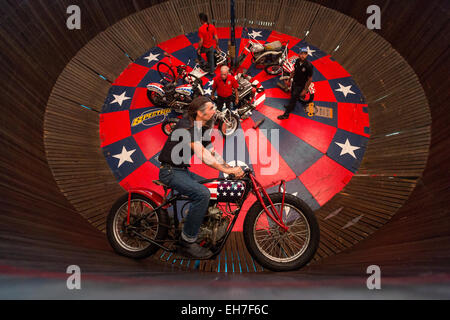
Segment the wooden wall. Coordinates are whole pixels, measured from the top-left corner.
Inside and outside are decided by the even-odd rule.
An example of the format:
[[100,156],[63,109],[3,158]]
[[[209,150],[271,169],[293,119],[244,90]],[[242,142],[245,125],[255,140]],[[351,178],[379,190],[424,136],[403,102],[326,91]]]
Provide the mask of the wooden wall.
[[[47,1],[8,2],[1,9],[0,45],[8,49],[1,52],[2,81],[6,84],[0,133],[4,150],[1,168],[2,207],[6,208],[1,217],[2,236],[6,239],[17,237],[16,246],[3,247],[2,254],[12,259],[24,239],[42,238],[38,246],[51,254],[48,244],[52,241],[68,244],[89,234],[105,251],[107,246],[76,212],[81,213],[94,226],[102,230],[104,222],[104,211],[121,191],[108,169],[99,148],[98,113],[78,106],[84,104],[99,111],[109,85],[98,73],[113,81],[129,62],[157,43],[182,33],[195,30],[198,10],[206,10],[219,25],[227,25],[229,1],[184,1],[166,2],[153,6],[151,1]],[[409,5],[391,1],[375,1],[382,9],[382,30],[371,32],[356,22],[365,24],[365,8],[374,1],[317,1],[321,6],[309,1],[242,1],[236,1],[237,17],[242,25],[273,29],[300,37],[330,53],[353,75],[369,102],[372,137],[359,173],[344,190],[317,212],[322,228],[322,242],[316,260],[341,252],[366,238],[385,224],[371,239],[381,238],[386,243],[402,244],[406,241],[424,241],[431,238],[448,239],[448,172],[448,157],[444,151],[448,145],[448,115],[445,108],[448,97],[448,78],[443,70],[448,70],[449,61],[448,52],[448,4],[444,1],[411,1]],[[68,31],[65,27],[65,8],[70,4],[78,4],[82,9],[83,23],[81,31]],[[427,161],[431,122],[431,146],[427,169],[411,198],[405,202],[421,174]],[[80,227],[70,237],[63,230],[69,224]],[[395,219],[409,217],[408,231]],[[229,253],[240,244],[237,237],[229,245]],[[134,36],[124,39],[121,30],[134,31]],[[213,270],[218,265],[204,264],[201,268]],[[359,222],[348,228],[342,228],[355,218]],[[68,81],[75,77],[84,80],[80,82]],[[413,17],[415,23],[411,26],[408,17]],[[339,215],[327,218],[339,209]],[[358,264],[358,254],[351,261]],[[399,208],[399,213],[386,224]],[[401,132],[394,136],[385,136],[394,132]]]

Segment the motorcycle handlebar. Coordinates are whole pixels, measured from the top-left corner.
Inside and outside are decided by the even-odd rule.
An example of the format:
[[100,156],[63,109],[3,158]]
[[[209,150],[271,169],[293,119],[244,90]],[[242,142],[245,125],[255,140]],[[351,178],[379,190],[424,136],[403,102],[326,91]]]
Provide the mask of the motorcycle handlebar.
[[[242,168],[244,172],[244,176],[247,175],[253,171],[251,169],[247,167],[243,168],[241,166],[241,170]],[[232,180],[236,179],[236,176],[233,174],[229,174],[227,178]]]

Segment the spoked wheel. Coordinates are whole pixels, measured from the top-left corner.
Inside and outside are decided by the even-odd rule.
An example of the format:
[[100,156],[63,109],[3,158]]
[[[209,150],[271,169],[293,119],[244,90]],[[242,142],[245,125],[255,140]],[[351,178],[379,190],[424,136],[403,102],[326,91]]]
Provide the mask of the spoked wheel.
[[219,122],[219,131],[225,136],[229,136],[233,134],[236,130],[238,128],[239,122],[239,118],[234,114],[230,111],[228,111],[223,118]]
[[163,62],[159,62],[157,65],[157,70],[162,80],[169,82],[175,82],[176,76],[175,78],[175,73],[172,67],[170,67],[167,63]]
[[171,118],[164,120],[162,124],[162,129],[165,135],[166,134],[168,137],[172,132],[174,127],[175,127],[179,120],[178,118]]
[[149,100],[152,104],[156,106],[160,106],[164,105],[164,99],[161,95],[154,91],[147,90],[147,96]]
[[[313,212],[302,200],[289,194],[286,194],[282,216],[284,224],[289,228],[286,232],[280,227],[269,217],[268,217],[260,203],[256,202],[250,209],[247,214],[244,223],[244,238],[247,248],[253,257],[264,267],[273,271],[289,271],[299,269],[308,263],[313,257],[319,245],[320,232],[318,224]],[[276,209],[280,212],[282,201],[282,193],[274,193],[269,195]],[[265,203],[270,213],[270,205],[268,200],[266,199]]]
[[265,67],[265,70],[267,74],[273,75],[277,75],[281,73],[282,71],[282,66],[278,64],[274,64],[276,65],[269,65]]
[[169,222],[168,217],[166,212],[158,211],[151,213],[147,218],[142,220],[138,224],[136,221],[145,214],[152,212],[156,205],[150,199],[138,194],[132,194],[130,204],[130,224],[127,223],[128,201],[128,194],[126,194],[113,205],[107,218],[107,237],[110,244],[115,251],[121,255],[136,259],[145,258],[155,253],[159,248],[158,246],[142,239],[133,232],[137,232],[153,240],[158,241],[166,239],[168,230],[167,226]]

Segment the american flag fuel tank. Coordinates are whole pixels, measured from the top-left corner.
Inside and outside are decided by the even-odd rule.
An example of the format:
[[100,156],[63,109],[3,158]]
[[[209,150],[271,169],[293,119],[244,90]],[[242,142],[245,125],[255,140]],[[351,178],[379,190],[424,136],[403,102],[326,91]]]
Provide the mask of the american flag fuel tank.
[[219,202],[237,202],[243,197],[245,190],[246,185],[244,181],[238,180],[229,181],[227,180],[218,180],[210,182],[204,184],[210,191],[210,200],[216,200]]

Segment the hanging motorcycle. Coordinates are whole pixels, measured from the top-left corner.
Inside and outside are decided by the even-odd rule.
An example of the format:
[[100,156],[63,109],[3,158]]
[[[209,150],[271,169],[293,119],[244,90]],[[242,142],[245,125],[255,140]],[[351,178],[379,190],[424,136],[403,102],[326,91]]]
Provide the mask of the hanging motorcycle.
[[[147,84],[147,98],[156,106],[166,106],[171,108],[176,112],[181,113],[185,110],[195,97],[205,94],[204,93],[202,82],[194,73],[187,71],[190,59],[186,65],[173,66],[170,54],[164,53],[169,59],[169,64],[160,61],[157,65],[157,70],[161,78],[160,82],[155,82]],[[177,81],[181,79],[186,83],[178,85]],[[197,70],[195,67],[193,71]]]
[[248,32],[248,29],[244,29],[246,30],[248,35],[251,39],[248,43],[244,48],[243,53],[238,57],[237,62],[237,68],[239,67],[249,54],[250,54],[252,58],[252,62],[256,65],[272,65],[278,63],[279,58],[287,55],[288,42],[282,42],[278,40],[265,44],[263,44],[255,38],[252,34]]

